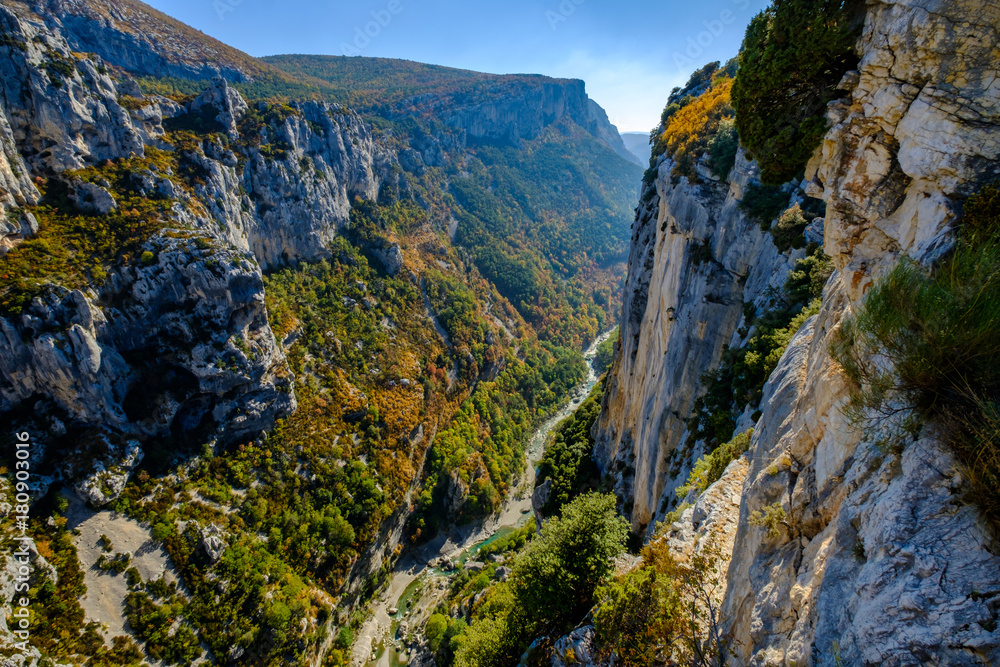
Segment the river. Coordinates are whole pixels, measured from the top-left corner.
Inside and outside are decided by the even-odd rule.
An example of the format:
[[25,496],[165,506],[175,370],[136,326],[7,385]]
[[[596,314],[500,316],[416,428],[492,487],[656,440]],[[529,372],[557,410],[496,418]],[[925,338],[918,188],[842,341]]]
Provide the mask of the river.
[[401,664],[394,640],[394,636],[406,613],[406,603],[428,578],[439,576],[430,566],[431,562],[444,556],[454,561],[462,561],[475,555],[483,545],[525,524],[531,517],[531,495],[536,482],[537,466],[543,455],[549,437],[559,423],[578,409],[597,383],[598,377],[593,366],[598,346],[614,334],[614,329],[599,336],[584,354],[589,368],[587,378],[573,391],[569,403],[538,428],[528,443],[526,470],[509,496],[502,511],[481,525],[453,529],[449,535],[443,535],[418,550],[408,552],[397,565],[386,589],[373,603],[372,614],[359,631],[353,648],[352,663],[355,667],[372,663],[378,667],[394,667]]

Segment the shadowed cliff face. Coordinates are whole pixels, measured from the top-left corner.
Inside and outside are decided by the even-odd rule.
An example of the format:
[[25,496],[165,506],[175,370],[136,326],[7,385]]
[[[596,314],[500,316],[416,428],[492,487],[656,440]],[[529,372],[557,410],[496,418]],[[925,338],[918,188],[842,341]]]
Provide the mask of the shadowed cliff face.
[[[828,202],[824,246],[837,269],[825,289],[822,310],[799,330],[767,383],[756,422],[745,414],[736,429],[755,428],[750,450],[664,531],[674,553],[687,553],[716,537],[730,554],[726,589],[718,595],[734,665],[939,664],[960,665],[992,664],[1000,660],[997,597],[1000,581],[995,537],[977,510],[962,501],[964,482],[951,452],[927,428],[897,456],[849,425],[842,412],[850,390],[842,371],[830,355],[830,343],[844,316],[861,303],[867,289],[905,254],[930,266],[952,246],[961,201],[997,176],[1000,143],[995,53],[1000,26],[1000,8],[976,2],[871,2],[860,46],[860,69],[844,78],[850,97],[829,107],[830,130],[807,171],[801,190]],[[681,185],[673,186],[662,168],[654,193],[648,192],[635,227],[620,345],[601,417],[595,429],[598,456],[617,477],[618,489],[637,527],[657,517],[656,499],[682,476],[700,452],[688,452],[674,465],[667,464],[680,443],[701,372],[717,360],[723,344],[739,345],[737,310],[700,298],[711,277],[686,259],[687,239],[676,234],[702,225],[704,236],[730,238],[733,249],[759,243],[759,233]],[[787,258],[755,248],[751,276],[787,272]],[[770,507],[780,519],[765,527],[751,515]],[[733,179],[738,184],[747,166],[738,164]],[[752,295],[752,277],[742,293]]]
[[[0,8],[0,23],[10,43],[0,60],[1,129],[5,132],[6,219],[12,220],[0,244],[12,248],[38,230],[37,220],[26,209],[44,201],[47,215],[76,215],[99,229],[108,216],[120,213],[114,194],[163,202],[171,201],[157,231],[136,251],[144,261],[118,262],[100,283],[38,289],[37,295],[0,317],[3,341],[0,351],[0,411],[31,409],[27,421],[40,441],[61,438],[67,427],[98,430],[114,437],[171,438],[183,444],[189,434],[224,442],[255,437],[296,407],[286,362],[268,324],[260,262],[248,252],[253,232],[267,224],[251,215],[229,226],[223,211],[241,211],[241,185],[232,168],[236,164],[220,150],[216,160],[201,153],[193,156],[210,176],[201,188],[185,188],[176,174],[147,155],[146,140],[155,145],[164,133],[163,122],[184,112],[176,103],[160,97],[130,111],[119,104],[119,96],[131,91],[119,89],[101,60],[77,59],[61,36],[20,19],[6,8]],[[122,182],[85,182],[87,169],[122,157],[150,165]],[[211,114],[233,111],[216,99]],[[304,256],[310,248],[289,243],[283,245]],[[281,179],[256,178],[260,189]],[[72,470],[70,474],[87,476],[88,469]],[[233,249],[225,241],[242,239]]]
[[49,29],[61,33],[73,51],[96,54],[105,60],[138,74],[200,79],[211,79],[220,75],[230,81],[246,81],[274,74],[269,69],[245,54],[181,23],[143,3],[132,0],[45,0],[35,3],[18,0],[6,0],[5,4],[24,14],[29,13],[43,21]]

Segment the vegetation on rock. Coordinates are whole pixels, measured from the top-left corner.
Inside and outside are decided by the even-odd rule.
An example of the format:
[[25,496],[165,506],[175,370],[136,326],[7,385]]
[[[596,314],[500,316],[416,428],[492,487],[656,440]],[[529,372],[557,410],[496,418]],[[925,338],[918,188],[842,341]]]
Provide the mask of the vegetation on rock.
[[748,451],[752,440],[753,428],[736,436],[731,440],[717,448],[697,461],[694,466],[685,485],[677,488],[676,495],[683,500],[692,490],[696,497],[700,495],[721,478],[728,465]]
[[603,658],[611,658],[618,664],[635,667],[681,664],[708,667],[725,663],[727,652],[720,630],[719,595],[723,582],[719,567],[722,559],[719,549],[710,541],[689,558],[680,559],[673,554],[665,540],[658,536],[643,548],[641,561],[635,568],[616,576],[597,591],[593,618],[599,649]]
[[1000,521],[1000,314],[1000,185],[989,185],[966,202],[954,252],[932,269],[905,257],[869,290],[860,308],[843,322],[832,350],[853,383],[849,415],[876,440],[897,451],[922,432],[924,425],[933,425],[953,449],[969,483],[968,497],[996,524]]
[[[676,177],[684,176],[693,181],[699,180],[696,164],[707,150],[715,154],[711,165],[716,171],[731,167],[730,159],[735,162],[735,151],[732,125],[725,121],[732,119],[734,112],[729,100],[734,80],[724,71],[715,74],[705,90],[695,97],[687,96],[676,102],[671,102],[663,114],[664,120],[663,129],[656,141],[653,152],[655,156],[666,153],[674,160],[675,164],[672,174]],[[700,79],[700,73],[696,73],[691,80]],[[724,134],[719,137],[720,129]]]
[[620,336],[618,327],[599,345],[592,363],[594,369],[598,376],[602,375],[611,367],[614,357],[615,348]]
[[[93,283],[102,284],[113,267],[138,262],[142,244],[167,224],[167,216],[173,201],[151,198],[136,188],[134,174],[145,171],[165,175],[177,169],[176,159],[169,153],[148,148],[145,156],[110,161],[100,166],[63,174],[39,183],[43,196],[41,204],[28,210],[38,221],[39,232],[0,257],[0,314],[18,314],[29,301],[53,284],[78,289]],[[81,211],[70,201],[71,188],[80,183],[103,184],[117,203],[117,208],[106,215]]]
[[600,474],[592,455],[594,444],[591,430],[600,413],[603,394],[603,385],[598,383],[587,398],[573,414],[565,419],[556,429],[552,440],[546,448],[538,469],[538,484],[551,480],[551,488],[548,502],[541,510],[547,515],[557,514],[564,505],[588,489],[596,488],[600,481]]
[[748,308],[745,314],[747,326],[754,328],[755,334],[739,349],[727,349],[718,368],[707,373],[702,378],[705,394],[696,400],[693,415],[689,421],[690,443],[700,440],[707,441],[710,450],[732,440],[736,419],[750,406],[755,407],[759,404],[764,386],[791,340],[807,319],[818,312],[821,302],[822,289],[832,272],[832,266],[819,247],[814,247],[789,275],[783,293],[774,295],[771,309],[759,315]]
[[732,91],[732,103],[737,112],[736,123],[740,137],[751,158],[756,159],[761,169],[763,182],[777,185],[798,177],[820,142],[827,128],[825,113],[826,104],[844,94],[836,88],[845,73],[857,65],[858,57],[855,45],[863,25],[865,3],[861,0],[774,0],[773,5],[753,19],[748,28],[739,59],[739,69]]
[[514,562],[513,571],[508,581],[494,585],[475,607],[472,624],[456,641],[455,664],[461,667],[498,667],[517,663],[521,655],[536,637],[544,635],[552,636],[570,629],[583,618],[593,604],[596,591],[612,572],[614,558],[623,552],[628,526],[617,514],[615,497],[609,495],[589,494],[581,497],[564,507],[561,516],[552,518],[544,525],[540,536],[530,542]]

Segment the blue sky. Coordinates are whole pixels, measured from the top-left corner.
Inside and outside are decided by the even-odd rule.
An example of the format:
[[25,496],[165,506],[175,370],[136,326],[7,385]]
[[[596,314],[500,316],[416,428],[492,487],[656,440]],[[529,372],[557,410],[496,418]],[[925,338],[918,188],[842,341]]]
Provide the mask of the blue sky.
[[707,62],[736,55],[748,21],[768,4],[767,0],[665,0],[658,2],[623,0],[510,0],[487,2],[446,0],[148,0],[149,4],[206,33],[255,56],[294,53],[341,55],[346,53],[399,58],[495,73],[534,73],[584,79],[591,97],[604,107],[621,131],[648,131],[656,123],[671,88],[684,82],[690,72]]

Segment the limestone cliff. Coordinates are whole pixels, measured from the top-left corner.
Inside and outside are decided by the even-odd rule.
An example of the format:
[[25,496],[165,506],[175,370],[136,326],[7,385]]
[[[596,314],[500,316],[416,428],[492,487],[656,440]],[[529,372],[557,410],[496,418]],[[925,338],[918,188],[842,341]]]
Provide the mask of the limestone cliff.
[[536,138],[544,128],[564,118],[568,118],[586,130],[629,162],[641,164],[625,146],[616,128],[611,124],[605,111],[586,95],[584,81],[552,79],[545,77],[530,77],[535,80],[516,87],[512,94],[478,104],[458,107],[450,111],[444,119],[447,124],[466,132],[470,139],[500,141],[515,143]]
[[[961,502],[963,482],[950,451],[927,430],[896,457],[849,426],[843,414],[849,386],[830,354],[831,335],[876,279],[905,254],[929,265],[948,249],[963,199],[997,176],[1000,145],[996,59],[1000,9],[995,3],[912,0],[870,2],[860,46],[861,64],[842,84],[851,94],[828,109],[830,128],[800,187],[828,202],[824,245],[837,270],[825,288],[822,311],[799,330],[767,384],[755,423],[745,414],[739,427],[755,426],[750,451],[667,530],[675,550],[683,553],[714,523],[738,528],[722,533],[732,544],[722,608],[732,665],[980,665],[1000,662],[1000,562],[994,535],[975,508]],[[641,527],[658,516],[658,504],[698,454],[697,450],[670,461],[682,441],[700,373],[716,361],[724,344],[738,344],[739,299],[752,300],[766,279],[787,271],[788,259],[768,251],[758,232],[746,226],[730,205],[747,177],[748,165],[738,165],[730,194],[711,197],[684,184],[671,185],[662,167],[637,218],[620,344],[596,434],[598,460],[618,474],[619,491],[626,502],[633,501],[632,523]],[[774,531],[752,524],[751,513],[778,504],[782,518]],[[691,239],[710,239],[713,263],[699,267],[691,263]]]
[[744,303],[766,306],[768,288],[781,288],[793,261],[805,255],[804,250],[781,254],[757,222],[749,219],[738,205],[746,188],[756,177],[756,167],[740,155],[728,184],[710,181],[703,184],[672,183],[673,162],[661,155],[655,181],[645,186],[635,225],[616,362],[609,376],[601,417],[595,427],[595,456],[602,470],[613,472],[634,528],[644,528],[670,508],[675,488],[684,481],[698,452],[686,446],[688,434],[686,425],[699,391],[701,375],[717,364],[726,345],[739,346],[749,332],[737,333],[744,320]]
[[[103,281],[83,289],[51,289],[0,321],[0,412],[34,405],[36,438],[60,438],[67,422],[125,436],[184,438],[185,432],[226,441],[259,435],[296,406],[290,375],[268,322],[261,269],[291,261],[327,256],[327,244],[347,220],[353,197],[376,198],[382,187],[400,187],[391,152],[375,143],[363,121],[338,107],[314,102],[300,104],[260,131],[264,136],[257,142],[246,141],[246,102],[220,78],[187,107],[157,96],[144,97],[130,80],[115,81],[101,58],[75,55],[64,36],[6,7],[0,7],[0,26],[6,38],[0,52],[0,137],[3,141],[0,248],[12,248],[39,228],[29,209],[42,201],[36,182],[63,189],[80,214],[101,217],[118,211],[108,181],[84,182],[81,170],[119,158],[144,159],[148,150],[164,148],[165,124],[204,118],[228,131],[231,146],[217,141],[184,146],[175,152],[182,168],[197,176],[189,183],[154,160],[128,177],[128,193],[170,204],[164,225],[142,248],[143,262],[120,262]],[[272,143],[284,147],[278,154],[267,151]]]

